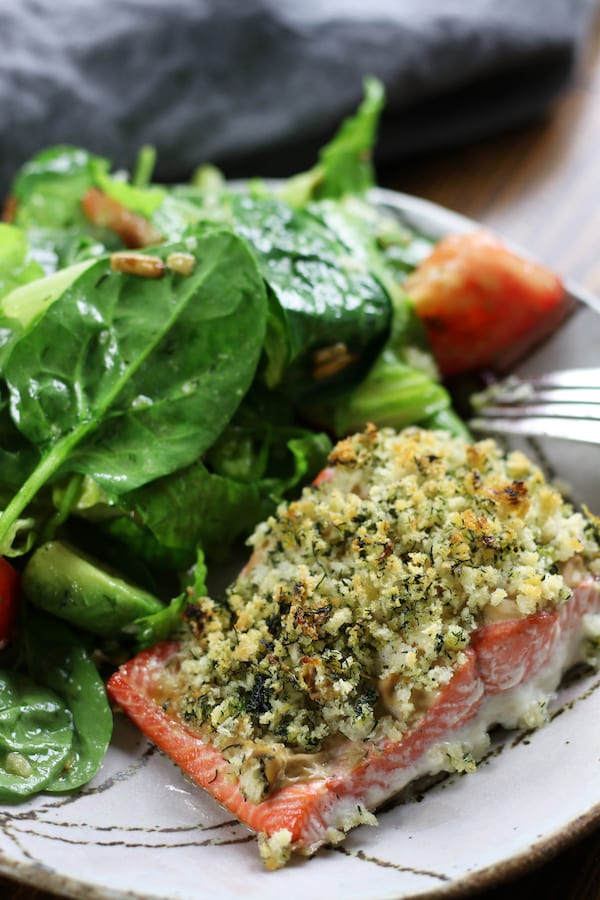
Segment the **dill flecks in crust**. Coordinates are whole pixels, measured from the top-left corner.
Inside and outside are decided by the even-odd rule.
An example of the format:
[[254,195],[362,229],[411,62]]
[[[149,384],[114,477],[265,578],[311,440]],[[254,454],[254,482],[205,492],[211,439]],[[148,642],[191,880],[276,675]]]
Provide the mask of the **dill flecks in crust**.
[[249,764],[248,741],[271,749],[259,755],[267,784],[277,784],[278,751],[317,756],[345,738],[358,742],[401,738],[461,664],[472,632],[484,623],[527,616],[537,611],[563,605],[578,575],[569,571],[579,565],[600,576],[593,524],[574,511],[545,480],[540,470],[518,451],[505,457],[492,439],[470,444],[442,433],[410,428],[399,434],[373,428],[339,443],[330,455],[330,467],[320,484],[306,489],[300,499],[283,506],[251,536],[253,555],[222,603],[203,597],[187,622],[180,652],[167,674],[164,690],[172,709],[224,751],[242,778]]

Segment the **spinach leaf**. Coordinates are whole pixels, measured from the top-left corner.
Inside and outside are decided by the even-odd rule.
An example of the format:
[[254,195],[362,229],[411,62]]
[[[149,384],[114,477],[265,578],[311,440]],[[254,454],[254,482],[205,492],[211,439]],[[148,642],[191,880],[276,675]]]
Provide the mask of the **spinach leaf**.
[[11,416],[22,434],[42,450],[42,460],[0,517],[0,547],[4,546],[12,525],[41,487],[58,472],[79,472],[88,475],[115,496],[193,462],[215,441],[244,397],[254,375],[265,336],[266,302],[263,281],[244,242],[228,231],[215,229],[179,244],[161,246],[155,253],[165,260],[175,250],[194,254],[196,268],[187,277],[168,271],[159,281],[113,272],[108,259],[92,264],[49,308],[43,317],[15,343],[4,370],[11,399]]
[[73,734],[73,721],[70,711],[59,696],[52,690],[39,685],[23,674],[0,671],[0,802],[17,801],[46,788],[67,763],[72,748]]
[[[90,264],[85,262],[21,285],[0,299],[0,372],[4,367],[14,346],[35,324],[47,309]],[[35,467],[40,457],[39,450],[20,433],[10,414],[9,396],[6,384],[0,384],[0,491],[4,488],[17,489],[21,486]]]
[[267,388],[273,388],[282,380],[291,352],[287,315],[274,293],[269,284],[266,284],[268,305],[266,332],[263,350],[263,361],[260,368],[260,378]]
[[[272,512],[279,501],[304,480],[313,477],[325,463],[332,444],[327,436],[297,425],[290,405],[278,395],[255,384],[222,434],[199,462],[120,496],[113,506],[106,504],[106,495],[87,478],[85,493],[75,507],[78,524],[70,539],[80,541],[81,516],[114,541],[128,557],[143,562],[156,574],[187,569],[193,564],[198,544],[212,562],[225,559],[237,539],[245,535],[259,520]],[[98,540],[97,534],[87,546],[93,547]],[[131,573],[138,583],[148,583],[143,580]],[[120,567],[117,556],[113,563]]]
[[151,217],[151,221],[159,233],[168,241],[179,240],[189,227],[201,221],[205,221],[220,224],[229,224],[229,218],[226,213],[227,199],[228,193],[214,198],[186,186],[180,187],[176,186],[166,194],[161,203]]
[[81,208],[81,200],[87,190],[96,184],[99,176],[108,173],[109,167],[108,161],[77,147],[62,145],[47,149],[36,155],[21,168],[12,185],[11,192],[17,202],[15,218],[15,224],[26,230],[35,227],[58,229],[78,225],[85,227],[87,223]]
[[173,600],[166,608],[159,612],[137,619],[130,630],[136,637],[136,646],[138,651],[154,645],[158,642],[166,639],[175,633],[181,624],[183,613],[187,605],[194,602],[194,598],[205,596],[207,592],[207,587],[206,583],[207,571],[204,554],[202,548],[198,548],[193,574],[187,589]]
[[[129,562],[133,558],[139,566],[143,566],[154,576],[184,571],[191,565],[193,556],[187,546],[183,549],[176,547],[168,547],[163,543],[133,515],[130,508],[115,507],[112,516],[95,523],[97,530],[102,537],[111,541],[113,546],[118,549],[122,560],[124,553]],[[94,510],[86,512],[85,517],[93,520]]]
[[398,428],[417,423],[427,427],[441,427],[458,434],[466,434],[451,410],[451,398],[440,382],[440,377],[424,328],[401,284],[404,277],[431,249],[431,242],[422,236],[409,232],[393,218],[356,196],[346,196],[340,201],[324,200],[308,203],[306,210],[345,246],[352,257],[374,272],[388,290],[393,309],[392,325],[388,339],[372,367],[360,382],[343,395],[305,406],[303,411],[309,421],[325,422],[337,437],[362,429],[367,422]]
[[15,344],[31,328],[50,306],[91,263],[83,262],[17,287],[0,299],[0,370],[4,369],[5,364]]
[[93,228],[86,234],[79,225],[66,228],[36,227],[26,229],[32,258],[40,265],[47,276],[84,261],[97,259],[108,252],[122,248],[122,243],[116,235],[104,229],[101,235]]
[[311,432],[306,429],[298,429],[296,436],[290,438],[287,442],[287,446],[294,458],[295,465],[294,474],[282,487],[286,493],[297,485],[301,480],[310,479],[316,476],[326,463],[328,455],[331,449],[331,442],[328,436],[321,432]]
[[[166,199],[151,221],[164,233],[180,233],[185,221],[167,216],[168,201],[187,204],[185,216],[204,223],[225,223],[251,246],[267,286],[269,310],[261,379],[271,389],[281,384],[286,396],[295,401],[308,395],[338,392],[361,380],[387,336],[391,321],[390,278],[384,284],[381,254],[355,251],[366,231],[354,225],[351,243],[341,227],[336,231],[320,215],[320,203],[304,209],[295,209],[285,200],[266,191],[230,192],[206,195],[187,188]],[[333,347],[339,352],[336,361],[328,367],[315,364],[315,354]],[[356,213],[355,220],[359,223],[362,214]],[[369,239],[374,249],[374,238],[369,234]]]
[[389,426],[398,429],[421,422],[431,416],[449,408],[451,401],[446,390],[423,372],[403,362],[390,350],[386,350],[380,356],[362,383],[346,396],[337,400],[326,413],[328,420],[332,422],[336,435],[341,436],[364,428],[367,422],[372,422],[381,427]]
[[291,408],[276,395],[254,386],[230,423],[205,456],[203,461],[144,486],[122,497],[122,501],[134,510],[136,520],[142,522],[163,546],[186,554],[189,566],[193,560],[196,546],[201,546],[210,560],[222,560],[229,552],[232,544],[273,511],[278,502],[305,479],[313,477],[325,463],[331,444],[328,436],[294,425]]
[[375,180],[372,162],[372,150],[376,141],[379,118],[385,101],[385,94],[382,82],[372,77],[366,79],[364,84],[365,96],[356,113],[344,121],[334,138],[320,150],[318,165],[323,173],[315,192],[316,197],[340,197],[347,193],[360,195],[373,186]]
[[281,192],[283,197],[296,206],[303,206],[310,198],[338,198],[350,193],[360,195],[373,186],[375,181],[372,163],[372,150],[375,144],[379,120],[385,99],[384,87],[378,79],[371,77],[365,79],[364,86],[365,96],[356,113],[344,121],[330,142],[320,150],[318,163],[309,171],[292,177],[285,183]]
[[160,611],[138,619],[131,625],[129,630],[135,636],[136,652],[153,646],[157,643],[170,637],[180,627],[183,612],[189,599],[185,592],[172,600],[170,604]]
[[156,211],[163,201],[166,195],[166,189],[158,186],[140,187],[112,178],[102,172],[96,179],[97,185],[109,196],[116,200],[128,209],[149,218]]
[[325,434],[309,430],[298,425],[293,408],[280,393],[265,390],[262,386],[255,384],[225,430],[205,456],[205,462],[212,471],[222,476],[246,483],[257,482],[279,499],[289,490],[295,487],[306,477],[310,478],[321,469],[331,448],[331,443]]
[[[43,151],[24,165],[13,182],[12,192],[16,202],[15,223],[25,229],[33,257],[47,274],[82,260],[97,258],[108,250],[122,247],[122,241],[106,227],[91,223],[83,212],[82,201],[89,188],[97,188],[133,212],[149,218],[161,204],[167,193],[166,189],[158,186],[139,186],[109,174],[110,166],[108,161],[77,147],[58,146]],[[145,167],[145,154],[143,150],[139,157]]]
[[53,618],[28,610],[26,639],[28,644],[28,658],[32,675],[39,683],[45,685],[59,696],[70,711],[72,719],[72,741],[67,762],[45,787],[47,791],[56,792],[69,790],[87,783],[98,771],[111,738],[113,721],[111,711],[102,680],[87,651],[72,631]]
[[43,276],[44,272],[41,266],[31,257],[27,239],[23,231],[11,225],[0,223],[0,298],[9,293],[15,288]]
[[[391,321],[391,305],[388,293],[362,262],[351,257],[345,245],[310,214],[301,210],[295,210],[277,198],[240,195],[230,197],[232,227],[237,234],[249,242],[265,280],[284,312],[289,343],[289,360],[280,388],[292,401],[317,393],[321,396],[327,391],[333,392],[359,381],[371,364],[388,335]],[[330,348],[339,348],[338,365],[318,366],[319,352]]]
[[26,440],[17,429],[10,415],[8,404],[8,398],[0,395],[0,495],[10,494],[19,489],[39,461],[40,455],[36,447]]
[[244,483],[210,472],[202,462],[198,461],[191,466],[142,487],[125,498],[142,522],[163,546],[182,555],[188,566],[193,562],[197,546],[201,546],[207,555],[214,559],[223,559],[236,539],[247,532],[265,513],[271,511],[271,504],[262,497],[258,482]]
[[344,245],[353,258],[375,274],[385,285],[393,300],[398,296],[405,302],[406,298],[400,284],[409,272],[431,252],[434,243],[429,239],[406,228],[397,218],[394,212],[387,212],[379,205],[375,206],[362,197],[348,195],[338,200],[325,199],[308,203],[305,208],[327,231]]

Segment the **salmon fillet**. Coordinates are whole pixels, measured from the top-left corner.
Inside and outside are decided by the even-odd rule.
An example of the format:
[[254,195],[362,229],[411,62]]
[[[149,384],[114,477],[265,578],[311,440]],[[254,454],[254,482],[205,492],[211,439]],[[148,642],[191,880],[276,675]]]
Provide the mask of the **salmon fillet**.
[[[180,670],[185,653],[179,641],[166,642],[141,653],[119,669],[108,682],[109,695],[159,748],[198,784],[259,835],[259,848],[268,869],[285,864],[292,850],[311,856],[322,844],[339,842],[354,825],[376,823],[372,811],[418,777],[444,771],[469,770],[488,746],[488,730],[497,723],[506,727],[543,724],[531,718],[531,708],[540,709],[550,700],[565,670],[586,656],[586,617],[600,610],[600,582],[578,558],[561,566],[571,589],[568,601],[544,602],[539,609],[526,615],[510,597],[492,606],[479,598],[478,622],[453,656],[437,686],[412,693],[413,711],[406,716],[401,735],[393,729],[372,731],[362,739],[335,732],[313,752],[299,754],[302,765],[294,765],[294,754],[288,754],[285,777],[270,777],[271,789],[261,798],[250,797],[228,752],[233,744],[214,739],[206,722],[201,726],[170,700],[169,673]],[[295,633],[303,637],[307,648],[314,636],[315,654],[298,656],[298,666],[305,672],[300,682],[313,702],[332,694],[318,694],[326,623],[322,594],[284,612],[293,618]],[[401,719],[404,713],[389,700],[400,677],[379,666],[377,678],[379,720],[390,710]],[[243,643],[244,631],[251,633],[248,608],[257,600],[253,594],[253,600],[237,609],[235,649],[247,678],[249,652]],[[240,592],[270,558],[263,531],[251,558],[240,577]],[[317,492],[335,490],[337,464],[346,469],[351,453],[348,444],[332,454],[333,464],[319,480]],[[277,765],[277,744],[267,745],[258,735],[245,743],[258,751],[261,768]],[[526,517],[522,488],[512,488],[519,501],[501,514],[502,523],[512,522],[511,541],[515,541],[515,518]],[[475,479],[477,497],[483,490],[487,510],[492,489],[501,494],[500,507],[505,502],[495,466],[493,483]],[[392,552],[385,548],[376,558],[378,576],[384,591],[383,567],[389,566],[394,577],[402,570],[388,561],[393,552],[402,555],[397,544]],[[460,514],[469,534],[475,534],[483,519],[472,501]],[[450,551],[463,554],[461,533],[450,529],[448,543],[437,544],[440,555]],[[538,573],[533,569],[524,580],[521,602],[530,602],[531,584],[539,591]],[[299,507],[291,505],[278,514],[287,529],[291,517],[300,529]],[[393,444],[391,450],[402,455],[402,466],[412,466],[406,444]],[[364,543],[352,532],[351,553],[364,554]],[[434,458],[434,444],[419,433],[415,439]],[[481,470],[481,449],[475,454],[467,449],[467,458]],[[476,541],[485,544],[493,530],[488,522]],[[451,561],[440,572],[456,574],[458,564]],[[300,596],[298,573],[294,570],[290,581]],[[203,629],[210,635],[211,628],[205,607]],[[270,642],[270,665],[279,664]],[[380,465],[383,445],[378,443],[375,454]],[[361,480],[361,492],[368,495],[368,480]],[[529,491],[537,490],[539,478],[536,473]],[[565,528],[573,528],[574,518],[565,517]],[[281,536],[277,531],[271,542],[279,547]],[[303,502],[310,505],[316,502],[313,494]],[[363,522],[365,506],[356,518]],[[425,476],[418,465],[421,486]],[[287,551],[284,570],[293,551]],[[334,564],[340,565],[339,546]],[[427,572],[434,564],[426,561]]]
[[[269,838],[283,831],[289,833],[289,847],[311,856],[322,844],[339,841],[352,826],[372,821],[366,810],[374,809],[421,774],[436,774],[426,767],[415,769],[415,764],[434,746],[459,740],[461,727],[479,718],[482,731],[497,723],[485,716],[486,696],[509,692],[544,670],[549,658],[562,647],[562,660],[549,671],[552,684],[557,687],[563,672],[579,658],[568,653],[568,648],[581,626],[583,614],[600,610],[600,594],[591,578],[581,584],[561,613],[534,615],[531,619],[486,626],[475,634],[468,660],[458,671],[414,729],[401,741],[374,748],[366,742],[364,760],[353,768],[332,761],[324,776],[282,788],[258,805],[244,799],[230,773],[230,765],[222,754],[183,723],[161,709],[161,674],[165,663],[177,650],[177,643],[169,642],[143,652],[120,668],[108,682],[109,695],[156,745],[168,755],[191,778],[250,828]],[[510,717],[504,723],[508,728],[515,724]]]

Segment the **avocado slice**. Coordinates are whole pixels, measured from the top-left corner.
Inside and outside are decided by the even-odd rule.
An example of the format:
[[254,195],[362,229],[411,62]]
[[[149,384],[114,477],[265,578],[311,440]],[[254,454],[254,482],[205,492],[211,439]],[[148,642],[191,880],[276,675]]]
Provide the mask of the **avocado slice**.
[[165,606],[158,598],[128,581],[118,572],[64,541],[49,541],[34,552],[23,571],[21,584],[23,592],[33,605],[55,615],[77,627],[103,637],[118,637],[137,618],[160,611]]

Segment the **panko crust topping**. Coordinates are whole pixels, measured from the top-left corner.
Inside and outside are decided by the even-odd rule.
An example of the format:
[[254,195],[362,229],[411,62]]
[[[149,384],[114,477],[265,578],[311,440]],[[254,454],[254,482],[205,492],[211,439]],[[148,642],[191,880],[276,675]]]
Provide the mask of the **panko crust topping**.
[[464,660],[471,633],[486,622],[525,617],[539,610],[561,606],[571,594],[568,571],[577,559],[579,568],[600,576],[595,524],[571,508],[545,480],[542,472],[519,451],[505,456],[492,439],[471,444],[443,433],[411,428],[399,433],[373,428],[340,442],[331,453],[327,476],[258,527],[251,538],[252,557],[221,603],[202,597],[187,624],[179,652],[165,679],[165,697],[187,724],[207,734],[231,762],[249,799],[256,801],[284,778],[299,776],[347,738],[354,742],[401,739]]

